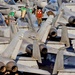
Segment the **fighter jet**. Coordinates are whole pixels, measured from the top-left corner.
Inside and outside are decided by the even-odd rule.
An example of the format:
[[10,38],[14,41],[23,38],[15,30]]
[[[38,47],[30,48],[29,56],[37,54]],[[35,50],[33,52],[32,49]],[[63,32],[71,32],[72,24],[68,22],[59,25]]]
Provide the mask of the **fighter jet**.
[[[14,57],[12,56],[16,57],[19,49],[22,42],[22,39],[21,39],[23,36],[24,31],[19,31],[16,35],[12,40],[9,45],[5,50],[0,56],[1,56],[0,59],[0,61],[4,62],[5,64],[10,61],[14,62],[12,61],[15,61],[10,57]],[[28,67],[24,65],[17,64],[20,71],[29,72],[30,73],[43,74],[51,74],[49,72],[37,69],[35,69]],[[16,52],[15,54],[14,56],[14,52]]]
[[[38,35],[34,28],[33,28],[32,24],[33,24],[31,20],[31,18],[30,15],[28,15],[30,18],[28,18],[28,19],[30,26],[30,30],[24,33],[24,30],[19,31],[14,38],[14,40],[13,38],[10,44],[1,55],[1,59],[0,57],[1,61],[5,62],[9,62],[8,61],[7,59],[10,58],[11,60],[17,58],[17,56],[16,58],[17,54],[21,52],[24,53],[24,51],[26,47],[27,46],[28,46],[27,49],[26,53],[27,51],[27,54],[31,54],[30,55],[32,54],[32,50],[31,52],[32,48],[30,46],[27,45],[31,44],[33,44],[33,39],[34,41],[34,43],[33,48],[34,48],[33,51],[33,52],[36,56],[37,57],[39,57],[34,59],[38,59],[38,60],[40,63],[39,59],[42,58],[40,56],[40,52],[39,54],[39,56],[37,52],[39,52],[41,50],[41,53],[44,53],[44,50],[46,54],[47,50],[45,46],[43,45],[42,49],[41,47],[40,45],[40,49],[41,48],[39,51],[39,48],[37,47],[39,47],[37,43],[38,40],[39,42],[39,46],[42,42],[39,41],[41,41],[43,36],[44,36],[45,39],[48,34],[48,32],[45,32],[45,28],[44,30],[42,26],[41,28],[43,29],[39,31],[41,32],[38,31],[39,35],[40,33],[39,37]],[[48,26],[51,22],[50,16],[47,20],[45,25],[48,25],[44,27],[48,27],[47,28],[49,32],[49,28],[51,27]],[[57,54],[57,51],[59,51],[53,48],[51,50],[51,46],[48,50],[48,52],[52,53]],[[75,56],[75,54],[73,53],[67,52],[65,49],[64,54],[66,55]],[[40,72],[37,74],[50,74],[48,72],[44,73],[43,71],[42,73]],[[36,73],[39,71],[35,72],[37,71],[34,72],[30,70],[25,71],[28,72]],[[34,50],[38,49],[37,51],[34,51]],[[27,59],[30,60],[34,60],[32,59]],[[22,68],[23,70],[24,72],[24,68]],[[28,12],[26,13],[30,14]],[[37,41],[35,40],[36,38],[37,40]],[[32,56],[36,57],[34,55]],[[6,59],[6,60],[4,59],[5,57]],[[22,59],[25,60],[25,58]],[[23,39],[23,43],[22,41]],[[20,47],[21,45],[21,49]],[[42,37],[41,35],[42,34]],[[34,46],[35,45],[37,46]]]
[[[27,51],[26,52],[32,54],[32,51],[31,50],[32,50],[32,46],[30,44],[33,44],[33,39],[37,39],[38,42],[40,46],[40,44],[44,44],[44,41],[47,35],[48,35],[48,32],[45,32],[45,29],[43,29],[44,26],[42,27],[42,30],[41,29],[39,33],[36,32],[33,26],[32,26],[33,23],[32,23],[32,21],[31,21],[31,16],[30,15],[28,15],[30,17],[28,19],[30,25],[30,30],[26,32],[25,32],[24,36],[25,35],[23,39],[23,43],[22,43],[22,46],[20,50],[21,53],[23,51],[23,53],[25,53],[25,49],[27,49]],[[50,21],[49,17],[47,20],[45,25],[48,25]],[[46,49],[45,45],[42,45],[43,47],[42,48],[44,50],[44,48]],[[48,28],[50,28],[46,26],[47,30],[49,30]],[[39,37],[39,34],[43,36],[41,36]],[[42,41],[42,37],[44,37]],[[27,12],[29,14],[29,12]],[[57,53],[57,51],[55,53]],[[26,48],[26,47],[28,47]],[[21,50],[23,50],[21,51]],[[5,55],[6,53],[4,55]],[[48,24],[47,23],[48,23]],[[66,30],[66,29],[65,29]],[[66,32],[65,32],[66,33]],[[46,33],[46,34],[45,34]],[[45,35],[44,35],[45,34]],[[38,35],[38,36],[37,35]],[[66,37],[67,38],[67,37]],[[56,43],[56,42],[55,43]],[[50,44],[51,45],[51,44]],[[53,48],[54,49],[54,48]],[[52,51],[53,52],[53,51]],[[66,53],[66,52],[65,52]]]
[[0,54],[5,50],[13,38],[17,32],[17,30],[16,25],[10,24],[10,26],[7,26],[7,25],[4,20],[3,16],[0,12]]
[[[29,16],[29,25],[31,25],[33,30],[35,31],[39,34],[37,34],[38,35],[37,38],[40,41],[44,43],[46,43],[46,40],[49,33],[49,36],[51,36],[53,38],[57,36],[57,30],[51,26],[52,21],[53,17],[49,16],[48,19],[46,20],[46,22],[44,22],[44,24],[42,24],[39,30],[36,31],[33,24],[30,13],[28,13],[28,16]],[[67,36],[67,39],[66,40],[68,39],[68,36],[66,34],[67,34],[67,31],[65,31],[65,34]],[[47,41],[47,44],[50,43]],[[45,30],[45,28],[47,29]],[[27,34],[27,35],[29,35]],[[54,34],[53,34],[54,33]],[[31,36],[31,35],[30,35]],[[35,36],[35,35],[34,35]],[[27,36],[28,37],[28,36]],[[51,41],[50,41],[51,42]],[[61,45],[62,45],[62,44]]]
[[[22,42],[22,36],[25,37],[23,35],[24,34],[24,31],[19,31],[4,52],[1,54],[1,58],[0,58],[1,61],[5,62],[5,63],[8,62],[7,58],[15,59],[18,53],[18,51]],[[34,59],[38,59],[39,58],[39,62],[41,57],[40,57],[40,53],[39,52],[40,51],[38,47],[39,47],[37,42],[34,37],[34,45],[33,45],[33,57],[34,57]],[[64,51],[64,53],[65,55],[71,55],[71,56],[74,56],[75,54],[69,52]],[[26,60],[27,61],[27,59],[28,59],[28,62],[29,60],[33,60],[33,58],[31,59],[29,58],[29,59],[28,58],[21,58],[19,60]],[[53,52],[53,49],[51,49],[52,51],[50,53],[52,52],[52,53],[56,54],[57,53],[57,50]],[[29,71],[28,70],[24,72],[30,72],[30,70]],[[36,73],[36,72],[32,72],[32,73]],[[43,73],[39,73],[39,74],[43,74]],[[45,48],[43,48],[43,51]],[[23,71],[24,71],[24,68],[23,68]],[[15,50],[13,51],[13,49]],[[3,59],[5,57],[5,59]],[[47,72],[45,73],[46,74]],[[36,58],[36,57],[38,57]],[[36,48],[37,47],[37,48]],[[37,49],[37,50],[36,50]],[[21,68],[21,67],[20,67]]]
[[[55,20],[52,25],[53,25],[58,28],[58,26],[60,28],[60,25],[65,25],[67,26],[67,24],[72,22],[74,19],[74,15],[75,17],[74,12],[74,8],[73,10],[74,6],[74,3],[63,3],[59,9],[58,13],[60,14],[57,14],[55,18],[54,17]],[[74,29],[75,28],[70,25],[70,28],[68,25],[67,29],[68,27],[68,32],[69,38],[73,38],[72,39],[74,38],[74,33],[73,35]],[[60,31],[61,29],[58,29],[58,33],[59,31],[58,35],[62,33]],[[62,24],[60,24],[60,23],[61,23]],[[74,25],[73,24],[73,26],[74,26]]]
[[[54,23],[56,23],[54,25],[57,25],[58,19],[59,21],[62,21],[62,18],[64,20],[64,23],[67,23],[70,19],[71,16],[75,16],[74,14],[74,8],[75,6],[74,6],[75,3],[64,3],[61,5],[58,11],[56,18],[57,17],[57,20],[56,19]],[[59,15],[58,15],[59,14]],[[60,19],[60,20],[59,19]]]

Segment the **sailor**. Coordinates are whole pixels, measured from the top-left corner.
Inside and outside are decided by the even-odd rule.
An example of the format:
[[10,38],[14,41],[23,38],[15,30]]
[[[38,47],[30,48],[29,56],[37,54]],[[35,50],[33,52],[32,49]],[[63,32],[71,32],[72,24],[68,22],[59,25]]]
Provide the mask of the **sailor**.
[[38,8],[37,7],[36,13],[36,17],[38,22],[38,25],[39,27],[42,22],[42,20],[43,14],[42,9]]
[[5,64],[2,62],[0,62],[0,75],[5,75],[6,69]]
[[5,17],[5,21],[8,27],[10,24],[10,22],[14,22],[15,21],[15,17],[13,16],[15,16],[15,12],[13,11],[12,11],[7,15],[9,16]]
[[21,7],[21,17],[23,20],[26,14],[26,8],[25,7]]
[[6,16],[5,18],[5,22],[8,27],[9,25],[9,20]]
[[28,10],[31,14],[32,13],[32,9],[27,7],[28,6],[24,7],[21,7],[21,16],[20,20],[26,22],[27,22],[27,12]]

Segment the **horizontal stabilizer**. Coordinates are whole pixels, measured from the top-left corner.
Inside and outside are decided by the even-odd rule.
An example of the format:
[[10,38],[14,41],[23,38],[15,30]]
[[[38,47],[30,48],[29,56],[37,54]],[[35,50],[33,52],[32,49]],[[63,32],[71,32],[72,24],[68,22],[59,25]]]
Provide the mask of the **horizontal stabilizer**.
[[33,41],[33,53],[32,57],[39,60],[37,61],[41,63],[42,63],[41,59],[41,55],[38,42],[35,38]]
[[[57,54],[58,51],[59,50],[51,47],[47,47],[48,51],[48,53]],[[71,56],[75,56],[75,53],[66,51],[66,48],[63,52],[64,55]]]
[[18,53],[23,40],[20,38],[13,52],[12,53],[11,57],[12,59],[16,59]]
[[37,69],[26,66],[18,64],[17,63],[19,71],[22,71],[30,73],[41,74],[45,75],[49,75],[51,74],[47,71],[39,69]]
[[62,17],[63,12],[64,11],[59,11],[59,14],[56,15],[52,22],[52,25],[56,27],[57,25],[58,20],[59,22],[61,15]]
[[19,55],[16,59],[24,61],[34,61],[39,60],[34,58],[28,57],[19,57]]
[[[75,35],[70,33],[68,33],[68,37],[72,39],[75,39]],[[58,36],[61,37],[61,29],[58,29]],[[70,29],[74,29],[72,28],[67,28]]]
[[[55,62],[53,72],[53,74],[57,74],[58,69],[59,70],[63,70],[64,69],[64,65],[63,56],[63,50],[58,50]],[[59,63],[60,62],[62,63]]]
[[6,64],[10,61],[15,61],[9,58],[0,56],[0,61],[4,63],[5,64]]

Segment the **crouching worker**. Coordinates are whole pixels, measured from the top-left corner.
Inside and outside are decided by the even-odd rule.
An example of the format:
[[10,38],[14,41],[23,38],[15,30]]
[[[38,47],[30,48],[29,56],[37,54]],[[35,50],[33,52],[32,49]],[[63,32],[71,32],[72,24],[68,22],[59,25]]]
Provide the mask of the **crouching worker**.
[[15,17],[13,16],[15,16],[15,12],[10,12],[6,18],[5,17],[5,21],[7,25],[8,26],[9,26],[11,22],[15,21]]
[[26,8],[25,7],[21,7],[21,17],[23,20],[26,14]]
[[36,16],[38,23],[39,28],[41,23],[42,23],[42,19],[43,15],[42,9],[38,8],[40,9],[37,9],[36,14]]

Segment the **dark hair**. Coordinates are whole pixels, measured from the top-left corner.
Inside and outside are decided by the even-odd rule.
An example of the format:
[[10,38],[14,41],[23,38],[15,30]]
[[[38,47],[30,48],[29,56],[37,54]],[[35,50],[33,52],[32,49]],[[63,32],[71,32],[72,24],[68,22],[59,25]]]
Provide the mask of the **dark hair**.
[[37,5],[37,9],[41,9],[42,11],[42,8],[38,6]]
[[32,13],[36,14],[35,13],[36,9],[34,7]]

